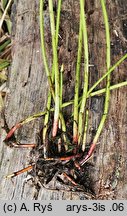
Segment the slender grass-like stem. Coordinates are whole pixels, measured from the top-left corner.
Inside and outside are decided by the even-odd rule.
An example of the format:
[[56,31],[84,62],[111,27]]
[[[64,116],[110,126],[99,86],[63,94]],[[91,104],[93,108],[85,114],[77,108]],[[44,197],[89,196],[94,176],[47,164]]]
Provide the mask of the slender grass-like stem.
[[44,33],[44,19],[43,10],[44,0],[40,0],[40,30],[41,44],[41,48],[43,60],[44,65],[45,69],[49,84],[50,88],[50,90],[54,98],[55,98],[54,89],[53,87],[51,74],[49,68],[47,59],[45,46]]
[[44,145],[43,150],[44,154],[44,158],[47,158],[48,156],[47,145],[46,140],[46,136],[48,128],[49,117],[50,113],[51,102],[52,96],[50,91],[49,90],[48,96],[46,110],[47,108],[47,111],[45,115],[44,121],[44,125],[42,133],[43,145]]
[[110,70],[109,68],[106,73],[91,87],[88,92],[88,95],[90,95],[100,82],[104,80],[108,75],[112,73],[115,69],[117,67],[127,58],[127,53],[119,59],[111,68],[110,66]]
[[[89,94],[88,97],[91,97],[102,94],[106,92],[106,88],[105,88],[98,90]],[[110,86],[110,90],[115,90],[116,89],[127,85],[127,81],[122,82],[117,84],[112,85],[114,86]]]
[[9,0],[3,14],[0,21],[0,33],[2,30],[2,26],[5,19],[5,17],[10,6],[11,6],[12,0]]
[[[87,98],[96,96],[102,94],[106,92],[106,88],[104,88],[99,90],[89,93],[91,94],[87,94]],[[127,85],[127,81],[122,82],[117,84],[112,85],[114,86],[110,86],[110,90],[114,90],[118,88],[123,87]],[[71,100],[71,101],[63,103],[62,106],[63,109],[64,107],[72,105],[74,102],[74,100]],[[82,98],[81,96],[79,99],[79,104],[80,102],[80,101]]]
[[85,121],[85,125],[83,137],[82,150],[83,151],[85,151],[86,142],[87,134],[88,124],[89,112],[87,108],[86,113],[85,118],[86,116]]
[[52,134],[53,137],[55,137],[57,133],[59,117],[60,102],[59,97],[59,84],[60,86],[59,79],[59,74],[58,63],[58,59],[56,45],[56,41],[55,26],[54,15],[53,8],[53,4],[52,0],[47,1],[49,2],[49,7],[50,21],[51,29],[52,41],[53,55],[53,59],[55,74],[55,103],[54,118]]
[[[95,136],[92,143],[89,151],[86,157],[82,160],[81,164],[83,165],[84,162],[90,157],[94,150],[99,137],[101,133],[104,126],[105,121],[107,116],[109,107],[110,93],[110,74],[108,74],[107,79],[106,89],[105,96],[105,100],[103,116],[102,117],[99,125]],[[100,0],[101,2],[102,11],[104,19],[106,34],[106,60],[107,70],[109,70],[110,66],[111,53],[109,52],[111,52],[110,47],[110,34],[108,18],[107,12],[105,4],[105,0]]]
[[[62,129],[63,132],[66,132],[66,126],[64,118],[62,114],[62,102],[63,86],[63,73],[64,67],[62,64],[60,72],[60,112],[59,114],[60,118],[60,122]],[[62,0],[59,0],[58,3],[57,12],[56,27],[56,47],[58,47],[58,39],[59,35],[60,19],[60,14],[61,10]],[[66,138],[63,134],[64,141],[66,142]],[[67,149],[67,146],[64,147]]]
[[60,22],[60,18],[61,8],[62,0],[60,0],[58,1],[57,14],[56,27],[56,48],[58,46],[58,42],[59,30]]
[[45,46],[44,31],[44,20],[43,9],[44,1],[42,0],[40,0],[40,27],[41,43],[41,48],[43,59],[45,69],[49,84],[50,88],[50,92],[48,94],[47,105],[46,109],[47,107],[47,112],[45,113],[44,126],[42,134],[42,136],[44,147],[44,158],[48,157],[47,156],[46,143],[46,135],[48,126],[47,122],[48,124],[49,117],[49,113],[51,102],[51,95],[52,93],[54,99],[55,97],[54,90],[52,80],[52,74],[50,72],[47,59]]
[[[62,64],[60,71],[60,111],[62,114],[62,102],[63,88],[63,66]],[[58,140],[58,151],[61,152],[61,145],[62,141],[61,136]],[[59,129],[61,129],[61,119],[59,119]]]
[[60,111],[62,108],[62,102],[63,88],[63,72],[64,68],[63,63],[60,70]]
[[[93,143],[97,143],[97,141],[104,126],[105,121],[107,116],[109,107],[110,93],[110,74],[108,74],[107,79],[106,92],[105,97],[104,112],[99,125],[95,136],[93,142]],[[110,67],[111,52],[110,45],[110,32],[108,18],[107,12],[105,4],[105,0],[101,0],[101,5],[104,19],[106,34],[106,47],[107,45],[106,53],[106,57],[107,71]]]
[[66,140],[67,142],[65,134],[66,130],[66,125],[62,114],[62,110],[63,106],[62,107],[63,103],[62,105],[63,97],[63,73],[64,67],[62,64],[60,71],[60,119],[59,123],[60,125],[60,129],[62,126],[62,131],[64,132],[63,137],[64,142],[66,151],[68,148],[67,143]]
[[[47,107],[47,113],[45,114],[44,125],[43,132],[42,132],[44,147],[44,158],[46,158],[48,153],[47,149],[46,140],[46,135],[48,127],[49,118],[49,114],[51,105],[51,101],[52,97],[51,91],[50,90],[48,94]],[[60,18],[61,4],[61,0],[59,1],[58,2],[57,16],[56,23],[56,48],[57,50],[58,42],[59,28],[60,22]],[[52,71],[52,83],[54,83],[54,78],[55,72],[54,68],[54,64],[53,62]]]
[[82,29],[82,21],[81,12],[80,15],[80,20],[79,31],[78,46],[78,50],[77,59],[76,70],[75,83],[75,87],[74,102],[74,111],[73,126],[73,141],[74,143],[78,143],[78,113],[79,105],[78,107],[79,99],[79,93],[80,77],[80,68],[81,64],[82,48],[82,38],[83,34]]
[[84,0],[80,0],[80,6],[81,14],[82,24],[83,34],[84,50],[84,82],[83,93],[82,97],[81,104],[79,112],[79,116],[78,131],[78,142],[80,145],[82,135],[83,127],[83,115],[86,103],[87,98],[88,86],[88,74],[89,66],[88,49],[88,45],[87,30],[86,19],[84,11],[85,2]]
[[[98,90],[89,94],[87,94],[87,98],[88,98],[100,95],[100,94],[104,94],[106,92],[106,88],[104,88],[99,90]],[[114,90],[118,88],[120,88],[126,86],[127,86],[127,81],[122,82],[111,86],[110,85],[110,90]],[[62,104],[62,108],[64,108],[68,106],[73,105],[74,101],[75,100],[71,100],[71,101],[66,102]],[[82,97],[79,97],[79,105],[80,103],[80,99],[81,101]]]
[[[60,115],[59,113],[60,117],[59,124],[59,128],[62,128],[63,133],[64,131],[63,135],[64,145],[66,150],[68,150],[68,147],[66,138],[65,134],[66,130],[66,125],[62,114],[62,110],[63,106],[62,107],[63,103],[62,105],[63,97],[63,73],[64,67],[62,64],[60,71]],[[60,139],[59,145],[61,150],[61,139],[60,137]]]
[[22,126],[23,125],[26,124],[32,121],[45,115],[47,111],[44,111],[40,112],[36,114],[34,114],[28,117],[20,122]]
[[[59,32],[60,22],[60,18],[61,8],[62,0],[59,0],[58,3],[57,12],[56,25],[56,32],[55,30],[56,36],[56,51],[58,47],[58,42]],[[55,71],[54,67],[54,63],[53,61],[52,74],[52,81],[54,84]]]

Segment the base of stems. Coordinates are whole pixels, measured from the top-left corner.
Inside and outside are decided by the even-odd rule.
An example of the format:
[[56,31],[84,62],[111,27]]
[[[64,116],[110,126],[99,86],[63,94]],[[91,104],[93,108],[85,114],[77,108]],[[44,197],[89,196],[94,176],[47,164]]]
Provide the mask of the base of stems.
[[59,120],[58,122],[58,120],[54,120],[52,132],[52,137],[55,137],[57,133],[58,127]]
[[73,137],[73,142],[74,144],[78,144],[78,135],[74,136]]

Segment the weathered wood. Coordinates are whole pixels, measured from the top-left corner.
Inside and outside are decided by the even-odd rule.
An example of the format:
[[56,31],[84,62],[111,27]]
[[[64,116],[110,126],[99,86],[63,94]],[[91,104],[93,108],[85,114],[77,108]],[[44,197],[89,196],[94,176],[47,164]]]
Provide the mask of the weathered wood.
[[[13,37],[13,60],[9,77],[8,85],[11,92],[7,95],[6,104],[5,115],[7,123],[10,128],[17,122],[31,114],[45,109],[47,97],[47,92],[48,86],[42,61],[40,48],[38,0],[21,0],[14,3],[12,9],[12,13],[13,29],[12,33]],[[103,132],[101,136],[92,160],[93,165],[90,169],[92,182],[90,182],[91,188],[96,192],[96,198],[103,199],[127,199],[127,174],[126,170],[127,150],[127,140],[126,136],[127,122],[127,92],[126,87],[122,88],[111,92],[111,97],[109,114]],[[8,174],[28,165],[30,160],[30,150],[18,149],[10,148],[1,141],[5,136],[5,131],[2,130],[0,150],[0,199],[82,199],[87,199],[86,195],[82,193],[48,190],[36,185],[33,179],[26,181],[26,179],[29,175],[25,173],[13,179],[13,184],[10,179],[3,178]],[[74,77],[77,48],[79,17],[79,1],[65,0],[62,7],[59,49],[59,54],[60,64],[64,63],[65,67],[64,78],[64,99],[68,100],[73,97],[74,89]],[[105,71],[106,66],[105,57],[105,33],[100,3],[98,0],[89,0],[86,6],[89,40],[89,46],[90,64],[95,65],[90,68],[90,87]],[[126,32],[126,16],[127,2],[124,0],[118,1],[108,0],[107,5],[110,21],[112,56],[112,65],[126,52],[127,35]],[[100,120],[103,109],[104,96],[91,98],[89,105],[90,114],[89,133],[87,140],[88,145],[91,142]],[[19,141],[23,143],[33,143],[37,142],[37,138],[41,128],[42,122],[42,118],[29,124],[18,130],[16,136]],[[112,73],[111,83],[116,83],[126,79],[126,74],[127,64],[126,61]],[[46,44],[49,60],[51,63],[51,40],[49,32],[49,23],[48,8],[45,9],[45,24]],[[106,82],[103,82],[100,87],[104,86]]]

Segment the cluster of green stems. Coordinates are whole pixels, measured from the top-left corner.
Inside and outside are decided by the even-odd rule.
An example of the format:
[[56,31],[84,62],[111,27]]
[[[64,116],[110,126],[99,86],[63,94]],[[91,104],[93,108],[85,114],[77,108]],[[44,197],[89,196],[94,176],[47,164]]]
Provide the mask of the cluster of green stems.
[[[47,105],[46,111],[39,113],[29,117],[21,122],[22,125],[30,121],[41,116],[45,115],[44,123],[44,127],[42,137],[44,145],[44,157],[47,157],[46,141],[47,129],[51,111],[54,112],[54,116],[52,132],[52,137],[55,137],[57,134],[58,127],[62,129],[66,133],[66,126],[62,112],[62,108],[73,104],[73,112],[72,110],[73,118],[73,143],[78,145],[82,145],[82,150],[85,151],[86,140],[87,136],[87,131],[89,118],[89,114],[88,109],[86,109],[87,100],[91,97],[96,95],[105,94],[104,111],[95,136],[92,143],[95,146],[102,131],[108,113],[110,97],[110,91],[117,88],[127,85],[127,81],[111,86],[110,83],[110,76],[113,71],[117,67],[127,58],[127,53],[118,61],[111,68],[111,61],[110,38],[110,32],[107,12],[105,2],[105,0],[100,0],[105,27],[106,49],[106,71],[96,83],[89,89],[89,59],[88,40],[88,36],[86,18],[85,11],[84,11],[86,0],[80,0],[80,14],[79,29],[78,44],[77,59],[75,77],[75,83],[74,100],[64,103],[62,102],[63,82],[63,77],[64,65],[59,65],[58,56],[58,45],[59,33],[60,19],[62,0],[58,0],[57,11],[57,15],[55,20],[53,8],[53,0],[48,0],[50,23],[51,34],[52,42],[52,67],[50,70],[46,53],[44,31],[44,13],[43,8],[44,4],[44,0],[40,0],[40,27],[41,43],[41,47],[44,67],[47,76],[50,89],[48,94]],[[81,68],[81,61],[82,55],[84,58],[84,74],[83,91],[82,96],[79,97],[80,86]],[[95,91],[95,89],[103,79],[106,79],[106,88]],[[54,106],[52,109],[51,106],[52,98],[54,102]],[[66,141],[66,137],[64,137],[65,143]]]
[[[80,169],[83,164],[90,159],[97,143],[105,123],[108,114],[110,99],[110,91],[117,88],[127,85],[127,81],[110,86],[110,78],[111,74],[114,70],[117,67],[127,58],[127,54],[123,55],[112,67],[111,64],[110,31],[109,26],[108,16],[106,8],[105,0],[100,0],[104,22],[105,27],[106,49],[106,54],[105,61],[106,67],[106,71],[89,89],[89,59],[88,38],[86,17],[84,9],[85,8],[86,0],[80,0],[80,16],[79,27],[78,46],[76,67],[75,76],[75,84],[74,99],[70,101],[63,103],[63,83],[64,65],[59,65],[58,52],[58,43],[59,35],[60,19],[62,0],[58,0],[57,11],[56,18],[53,10],[53,0],[48,0],[49,13],[50,21],[50,26],[52,42],[52,66],[50,69],[46,53],[44,31],[44,13],[43,9],[44,5],[44,0],[40,0],[40,27],[41,47],[43,62],[49,85],[50,89],[48,93],[47,103],[46,110],[42,112],[32,115],[18,123],[10,130],[5,139],[6,141],[12,136],[16,129],[20,128],[23,125],[40,117],[44,116],[44,122],[42,136],[44,155],[45,160],[54,160],[54,157],[49,157],[48,152],[48,147],[47,143],[48,135],[48,128],[50,117],[50,113],[53,111],[54,115],[52,132],[52,136],[54,139],[57,135],[58,129],[59,127],[64,133],[61,134],[63,140],[59,136],[58,143],[58,152],[61,152],[61,142],[64,141],[65,151],[68,152],[70,151],[68,144],[70,144],[66,138],[66,126],[62,109],[70,105],[72,106],[72,113],[70,114],[73,118],[73,143],[73,147],[71,151],[73,155],[65,157],[59,158],[61,160],[69,160],[82,156],[79,156],[83,154],[77,154],[77,150],[80,145],[83,153],[86,148],[87,134],[89,119],[89,111],[87,107],[87,102],[89,98],[101,94],[105,94],[104,110],[99,124],[95,135],[89,149],[88,153],[81,158],[79,162],[75,161],[75,166]],[[80,88],[81,84],[81,60],[84,56],[84,70],[83,77],[84,75],[83,86],[83,92],[81,96],[79,96]],[[7,176],[8,177],[13,177],[18,175],[33,168],[34,164]],[[106,81],[106,87],[99,90],[94,89],[105,79]],[[37,144],[24,144],[18,145],[14,142],[15,148],[20,146],[25,147],[35,147]],[[78,185],[72,180],[70,181],[75,185]],[[51,107],[52,102],[54,103],[54,107]],[[72,140],[70,138],[69,142]]]

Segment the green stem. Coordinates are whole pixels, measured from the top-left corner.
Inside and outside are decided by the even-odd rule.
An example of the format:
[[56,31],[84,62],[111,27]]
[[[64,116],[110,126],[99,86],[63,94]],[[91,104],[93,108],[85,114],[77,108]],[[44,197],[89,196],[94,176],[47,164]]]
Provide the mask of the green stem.
[[58,42],[59,30],[60,22],[60,18],[61,8],[62,0],[60,0],[58,1],[57,14],[56,27],[56,48],[58,46]]
[[63,72],[64,68],[63,67],[63,63],[60,70],[60,111],[63,111],[61,110],[62,108],[62,101],[63,87]]
[[[49,116],[49,112],[51,111],[49,111],[51,107],[51,101],[52,97],[51,92],[50,90],[48,94],[47,107],[47,113],[45,115],[44,124],[43,133],[42,137],[43,135],[44,150],[44,158],[48,157],[47,156],[46,140],[44,139],[46,139],[46,135],[48,127]],[[61,0],[59,0],[58,3],[57,17],[56,24],[56,50],[58,46],[58,38],[59,32],[60,18],[61,4]],[[55,72],[54,68],[54,64],[53,62],[52,73],[52,83],[54,83],[54,78]],[[61,117],[62,119],[62,116]]]
[[[97,141],[104,126],[105,121],[108,114],[109,105],[110,95],[110,74],[108,74],[107,79],[106,91],[105,98],[104,110],[103,115],[102,117],[99,125],[95,136],[93,142],[93,143],[97,143]],[[111,53],[110,46],[110,33],[109,26],[108,17],[105,4],[105,0],[101,0],[101,5],[104,19],[106,34],[106,47],[107,45],[106,52],[107,70],[109,70],[110,66]]]
[[41,44],[41,48],[43,60],[44,65],[45,69],[49,84],[51,93],[52,93],[53,97],[55,97],[54,90],[52,82],[51,74],[49,68],[47,59],[45,46],[44,31],[44,17],[43,10],[44,0],[40,0],[40,30]]
[[120,59],[109,69],[107,71],[93,86],[89,89],[88,94],[89,96],[91,93],[97,86],[102,80],[103,82],[103,78],[104,80],[110,73],[111,75],[111,71],[112,73],[115,69],[117,67],[127,58],[127,54],[125,54],[125,55],[120,58],[122,59]]
[[85,117],[86,117],[85,121],[85,125],[83,138],[82,151],[85,151],[86,141],[87,136],[88,122],[89,112],[90,111],[86,110],[86,114]]
[[12,2],[12,0],[8,0],[8,2],[3,14],[0,20],[0,34],[2,31],[2,26],[5,19],[5,17],[10,6],[11,6]]
[[65,131],[66,133],[66,125],[62,114],[62,110],[63,106],[62,107],[63,103],[62,105],[63,95],[63,72],[64,68],[62,67],[64,67],[62,64],[60,71],[60,126],[62,126],[62,130],[64,133],[63,132],[63,137],[65,148],[67,151],[68,147],[66,143],[67,139],[66,141]]
[[[60,14],[61,10],[62,0],[59,0],[58,2],[57,13],[56,28],[56,47],[58,47],[58,41],[59,33],[60,19]],[[63,64],[61,67],[61,72],[60,70],[61,74],[61,80],[60,95],[60,111],[62,108],[62,98],[63,84]],[[64,118],[61,112],[60,113],[60,119],[63,133],[64,132],[66,132],[66,127]],[[64,140],[66,143],[66,138],[64,135]],[[67,147],[66,148],[67,150]]]
[[53,9],[53,4],[52,0],[47,1],[49,2],[49,6],[50,20],[51,29],[52,41],[53,55],[53,59],[55,74],[55,103],[54,120],[53,125],[52,136],[55,137],[57,133],[59,117],[60,102],[59,99],[59,76],[58,63],[58,59],[56,45],[56,40],[55,25]]
[[48,156],[47,145],[46,140],[46,136],[48,128],[48,124],[49,120],[50,111],[49,111],[51,107],[51,102],[52,96],[50,91],[49,90],[47,102],[47,108],[46,106],[47,110],[47,111],[45,115],[44,121],[44,125],[42,133],[42,136],[44,148],[43,147],[44,153],[44,158],[47,158]]
[[88,46],[87,31],[86,20],[84,12],[84,4],[85,4],[84,0],[80,0],[80,5],[82,24],[83,34],[84,50],[84,83],[82,99],[79,113],[79,118],[78,131],[79,135],[78,136],[78,142],[80,145],[82,135],[83,123],[83,117],[84,109],[86,104],[88,88],[88,73],[89,65],[88,50]]
[[[106,88],[105,88],[98,90],[94,92],[90,93],[90,95],[87,95],[87,98],[96,96],[97,94],[97,96],[106,92]],[[120,83],[119,83],[112,86],[110,86],[110,90],[115,90],[116,89],[127,85],[127,81],[125,81]],[[75,100],[71,100],[71,101],[63,103],[62,106],[62,108],[72,105],[73,105],[74,101]],[[80,106],[80,102],[82,98],[81,96],[79,99],[79,104]],[[73,112],[72,115],[73,117]]]
[[43,111],[36,114],[32,114],[34,115],[28,117],[20,122],[22,126],[23,125],[26,124],[36,119],[45,115],[46,113],[46,111]]
[[42,134],[42,136],[44,147],[44,158],[48,157],[47,156],[46,141],[46,135],[48,126],[47,122],[48,124],[49,115],[49,111],[51,103],[51,93],[54,99],[54,97],[55,97],[53,85],[52,80],[51,74],[49,68],[47,59],[45,46],[44,31],[44,16],[43,11],[44,1],[42,0],[40,0],[40,28],[41,44],[41,48],[43,60],[44,65],[45,69],[49,84],[50,88],[50,93],[48,93],[47,105],[46,109],[47,107],[47,112],[45,112],[44,126]]
[[[102,117],[99,125],[95,136],[93,141],[91,145],[87,155],[80,161],[80,165],[82,166],[88,159],[89,158],[90,158],[94,150],[97,143],[99,137],[104,126],[105,121],[107,116],[109,107],[110,91],[110,74],[108,74],[107,79],[106,91],[105,98],[104,110],[103,115]],[[107,70],[109,70],[110,66],[110,33],[109,28],[108,17],[105,4],[104,0],[101,0],[102,11],[103,13],[105,26],[106,34],[106,56]]]
[[[105,88],[98,90],[89,94],[88,97],[91,97],[102,94],[106,92],[106,88]],[[127,85],[127,81],[126,81],[119,83],[112,86],[110,86],[110,90],[113,90]]]
[[80,14],[80,22],[79,31],[78,46],[78,52],[77,59],[76,70],[75,83],[75,87],[74,102],[74,114],[73,129],[73,142],[76,143],[78,142],[78,110],[79,106],[78,108],[79,98],[79,92],[80,76],[80,68],[81,64],[82,48],[82,23],[81,12]]
[[[63,66],[62,64],[60,71],[60,111],[62,114],[62,101],[63,87]],[[58,152],[61,152],[61,141],[62,143],[61,136],[58,140]],[[59,119],[59,129],[61,129],[61,119]]]
[[[95,95],[99,95],[102,94],[106,92],[106,88],[104,88],[99,90],[98,90],[94,92],[92,92],[89,94],[87,94],[87,98],[97,96]],[[116,89],[127,85],[127,81],[125,81],[120,83],[119,83],[112,86],[110,86],[110,90],[115,90]],[[63,109],[65,107],[71,105],[74,103],[74,100],[71,100],[71,101],[63,103],[62,106]],[[79,104],[80,102],[80,101],[82,98],[81,96],[79,99]]]

